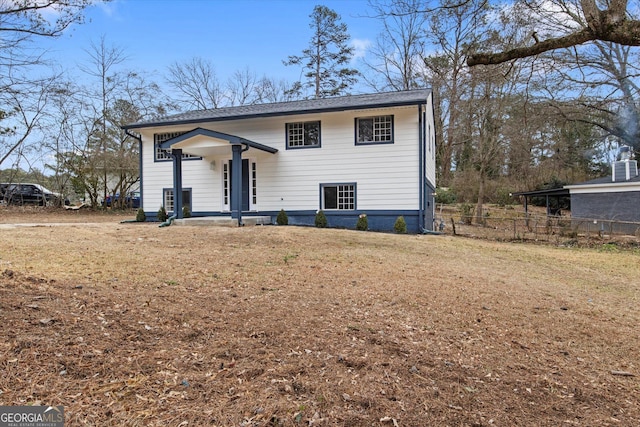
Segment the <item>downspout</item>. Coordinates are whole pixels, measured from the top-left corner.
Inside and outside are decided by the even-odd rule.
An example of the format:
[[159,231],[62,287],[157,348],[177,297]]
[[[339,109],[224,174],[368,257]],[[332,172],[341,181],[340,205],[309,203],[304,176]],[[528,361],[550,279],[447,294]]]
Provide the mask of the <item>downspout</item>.
[[239,190],[237,194],[238,195],[237,199],[238,215],[238,226],[244,226],[244,223],[242,221],[242,188],[243,190],[242,179],[243,174],[242,167],[243,167],[242,154],[243,153],[249,150],[248,144],[243,144],[244,148],[240,150],[240,155],[239,153],[240,160],[238,170],[239,168],[239,173],[240,179],[239,181],[240,185],[238,186]]
[[242,182],[242,178],[243,174],[242,169],[243,165],[242,158],[242,154],[250,149],[248,144],[243,144],[244,148],[240,152],[240,157],[239,168],[240,172],[239,174],[240,178],[240,182],[238,196],[238,222],[238,226],[244,226],[244,223],[242,221],[242,191],[243,187]]
[[425,163],[424,154],[425,150],[424,143],[424,120],[423,118],[424,114],[423,110],[424,106],[422,104],[418,106],[419,124],[419,196],[418,224],[418,228],[421,232],[425,230],[425,225],[424,214],[425,210],[424,205],[425,195],[424,195],[426,186],[425,181],[426,177],[424,171]]
[[131,137],[137,140],[139,145],[139,182],[140,202],[140,206],[142,209],[144,205],[143,190],[143,161],[142,144],[142,140],[141,136],[131,133],[128,129],[124,129],[126,135]]

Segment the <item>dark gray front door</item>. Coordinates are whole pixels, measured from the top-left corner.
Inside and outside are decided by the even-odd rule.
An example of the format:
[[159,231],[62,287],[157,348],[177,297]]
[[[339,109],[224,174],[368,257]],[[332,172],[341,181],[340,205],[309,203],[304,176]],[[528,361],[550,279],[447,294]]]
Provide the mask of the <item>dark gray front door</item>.
[[[250,193],[249,184],[249,159],[242,159],[242,211],[249,211],[249,197]],[[229,159],[229,166],[230,176],[233,176],[233,161]],[[230,188],[230,192],[232,199],[235,197],[233,191],[233,184],[231,179],[229,182]],[[232,204],[233,207],[233,201]]]

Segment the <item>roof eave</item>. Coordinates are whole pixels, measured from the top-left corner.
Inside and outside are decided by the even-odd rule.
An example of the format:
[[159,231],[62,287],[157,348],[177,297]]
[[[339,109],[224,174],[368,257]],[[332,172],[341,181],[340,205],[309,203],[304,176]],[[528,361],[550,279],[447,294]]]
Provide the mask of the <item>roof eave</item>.
[[628,180],[630,181],[613,181],[608,183],[586,184],[582,184],[568,185],[563,187],[570,190],[585,189],[591,188],[596,189],[600,189],[616,187],[636,187],[640,185],[640,181],[634,181]]
[[344,111],[360,110],[364,109],[383,108],[398,107],[416,105],[422,105],[426,103],[428,99],[408,100],[393,102],[381,103],[366,105],[361,105],[334,107],[318,108],[295,110],[279,112],[259,113],[221,117],[212,117],[171,121],[148,122],[144,123],[137,123],[121,126],[122,130],[140,129],[152,127],[174,126],[181,125],[225,121],[270,117],[298,115]]

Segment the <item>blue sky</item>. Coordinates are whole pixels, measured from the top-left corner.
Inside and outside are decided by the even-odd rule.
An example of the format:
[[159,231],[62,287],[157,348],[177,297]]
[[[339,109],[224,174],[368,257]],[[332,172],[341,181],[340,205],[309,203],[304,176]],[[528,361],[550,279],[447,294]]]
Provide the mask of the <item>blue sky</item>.
[[284,66],[282,62],[290,55],[300,54],[308,45],[311,35],[309,16],[318,3],[335,10],[347,26],[352,39],[360,47],[374,41],[380,28],[377,21],[367,17],[367,0],[176,0],[115,0],[109,3],[91,7],[86,14],[86,23],[75,26],[60,38],[43,41],[50,51],[50,56],[72,72],[77,63],[87,59],[86,51],[92,40],[97,42],[103,35],[108,46],[117,46],[124,49],[128,57],[126,68],[152,74],[157,81],[167,74],[167,67],[177,61],[185,61],[198,56],[211,60],[221,81],[225,81],[234,71],[248,68],[258,75],[293,81],[300,77],[300,67]]

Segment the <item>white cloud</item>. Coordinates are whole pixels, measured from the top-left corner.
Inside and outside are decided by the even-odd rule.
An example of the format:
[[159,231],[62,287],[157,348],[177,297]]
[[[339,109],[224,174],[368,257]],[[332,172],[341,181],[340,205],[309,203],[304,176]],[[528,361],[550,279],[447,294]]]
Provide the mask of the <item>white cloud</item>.
[[118,0],[106,3],[98,3],[97,5],[102,12],[108,17],[115,17],[117,14]]
[[354,61],[360,58],[364,58],[368,49],[371,45],[371,41],[367,39],[351,39],[351,45],[354,49],[354,53],[353,60]]

